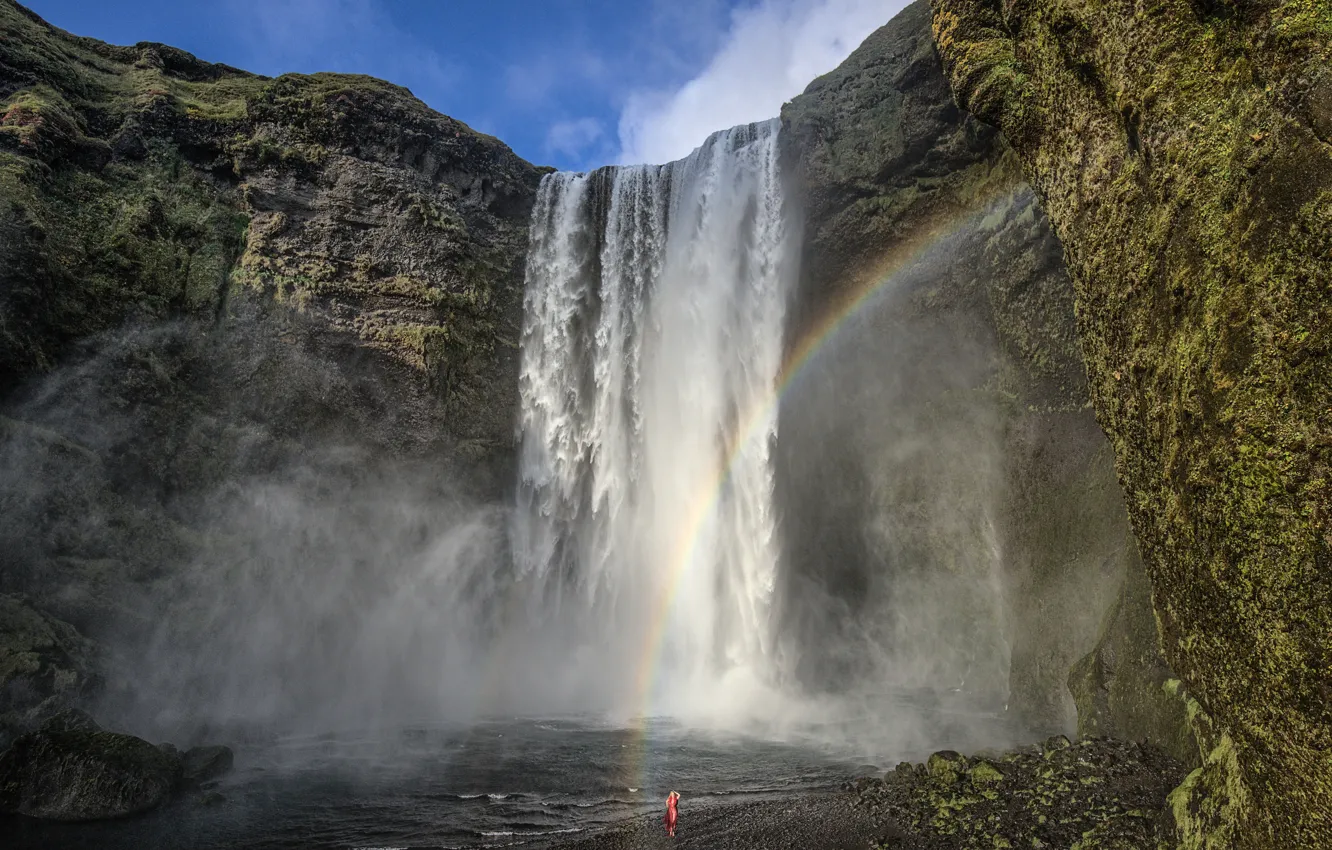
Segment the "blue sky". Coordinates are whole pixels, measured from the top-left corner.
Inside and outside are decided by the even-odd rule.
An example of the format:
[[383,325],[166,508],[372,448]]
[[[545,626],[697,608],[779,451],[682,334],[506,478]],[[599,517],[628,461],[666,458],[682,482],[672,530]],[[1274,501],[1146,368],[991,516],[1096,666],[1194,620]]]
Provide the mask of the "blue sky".
[[172,44],[206,59],[269,75],[325,70],[371,74],[407,87],[430,106],[504,140],[526,159],[567,169],[582,169],[612,162],[663,161],[684,156],[713,130],[772,116],[814,77],[834,67],[877,26],[887,22],[905,3],[900,0],[411,0],[20,0],[57,27],[118,44],[153,41]]

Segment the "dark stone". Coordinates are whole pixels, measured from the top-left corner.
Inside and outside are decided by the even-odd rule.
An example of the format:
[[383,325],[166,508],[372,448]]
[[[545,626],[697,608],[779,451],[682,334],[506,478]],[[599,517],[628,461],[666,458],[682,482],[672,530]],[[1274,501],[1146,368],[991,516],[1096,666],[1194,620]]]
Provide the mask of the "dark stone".
[[148,742],[130,735],[84,729],[49,731],[44,729],[20,737],[0,758],[0,811],[53,820],[82,821],[120,817],[152,809],[167,800],[181,776],[181,761]]
[[112,141],[112,150],[114,157],[121,160],[140,161],[148,156],[148,147],[142,135],[135,128],[121,133]]
[[[70,704],[93,695],[99,683],[92,669],[93,645],[71,626],[34,608],[24,596],[0,595],[0,731],[9,730],[9,735],[17,735],[32,729],[49,717],[68,708]],[[4,423],[0,421],[0,445],[5,437]]]
[[[880,846],[930,850],[957,850],[961,848],[1037,847],[1134,848],[1173,846],[1167,816],[1167,794],[1188,772],[1159,748],[1105,738],[1083,740],[1043,753],[1028,746],[989,758],[967,758],[945,750],[930,757],[930,776],[914,776],[910,770],[894,771],[895,781],[881,783],[856,798],[856,805],[874,819]],[[940,783],[935,770],[945,772],[951,781]],[[963,774],[951,773],[957,765],[970,768]]]

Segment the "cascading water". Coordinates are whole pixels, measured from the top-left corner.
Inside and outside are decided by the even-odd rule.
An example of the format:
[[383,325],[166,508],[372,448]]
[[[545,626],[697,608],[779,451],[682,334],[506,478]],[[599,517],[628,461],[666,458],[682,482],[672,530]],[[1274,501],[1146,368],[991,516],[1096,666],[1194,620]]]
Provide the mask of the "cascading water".
[[522,583],[532,592],[529,622],[535,633],[560,647],[574,681],[597,681],[609,699],[630,710],[642,709],[624,701],[651,695],[655,709],[690,710],[675,696],[700,695],[715,709],[721,687],[751,690],[770,678],[770,608],[776,572],[771,445],[777,427],[773,396],[780,367],[792,259],[777,163],[777,120],[716,133],[687,159],[665,165],[604,168],[589,174],[555,173],[543,179],[533,217],[522,350],[520,485],[513,546]]

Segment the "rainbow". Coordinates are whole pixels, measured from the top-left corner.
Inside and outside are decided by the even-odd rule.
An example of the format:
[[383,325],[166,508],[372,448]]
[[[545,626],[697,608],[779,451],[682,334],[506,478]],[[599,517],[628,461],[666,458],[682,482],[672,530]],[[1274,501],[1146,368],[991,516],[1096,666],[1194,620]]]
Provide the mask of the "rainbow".
[[629,771],[640,787],[646,785],[647,725],[652,716],[650,704],[667,626],[682,584],[681,579],[700,544],[707,521],[714,514],[738,457],[773,418],[783,397],[800,378],[820,351],[903,269],[913,265],[933,244],[955,233],[976,216],[976,208],[957,211],[917,237],[901,243],[869,273],[863,275],[814,322],[794,346],[789,347],[769,397],[744,416],[732,442],[714,474],[707,481],[689,507],[682,530],[669,559],[665,589],[645,631],[635,684],[636,704],[642,706],[637,715],[634,746],[628,758],[638,764]]
[[[690,504],[677,542],[669,556],[664,588],[648,620],[636,669],[632,704],[641,707],[630,719],[631,735],[623,764],[626,785],[647,793],[648,725],[653,717],[651,702],[667,627],[686,572],[702,540],[706,525],[716,509],[738,458],[775,415],[781,400],[805,373],[820,351],[904,269],[916,264],[925,252],[981,215],[988,204],[975,204],[940,215],[928,226],[919,228],[913,236],[897,243],[873,268],[855,276],[852,283],[811,323],[798,342],[788,348],[770,394],[743,417],[725,454]],[[481,687],[472,695],[478,708],[487,703],[494,675],[506,652],[506,638],[494,650]]]

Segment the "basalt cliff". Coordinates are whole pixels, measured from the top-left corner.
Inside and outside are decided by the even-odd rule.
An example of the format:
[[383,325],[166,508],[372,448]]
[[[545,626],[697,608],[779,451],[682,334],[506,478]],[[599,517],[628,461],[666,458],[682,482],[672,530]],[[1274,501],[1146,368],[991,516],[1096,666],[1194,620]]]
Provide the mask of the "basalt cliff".
[[960,105],[1004,132],[1064,244],[1077,304],[1078,335],[1099,420],[1114,447],[1116,466],[1147,570],[1164,655],[1187,687],[1205,761],[1170,798],[1184,847],[1318,847],[1332,845],[1332,671],[1328,656],[1332,622],[1332,538],[1329,534],[1329,446],[1332,442],[1332,387],[1327,374],[1332,327],[1332,6],[1322,2],[1162,3],[1133,7],[1104,2],[1001,4],[977,0],[936,0],[932,29]]
[[[498,500],[511,488],[523,271],[529,211],[542,173],[499,142],[425,107],[405,89],[365,77],[334,75],[259,77],[157,44],[116,47],[54,29],[11,0],[0,2],[0,493],[0,594],[4,594],[0,715],[12,728],[26,728],[67,702],[94,699],[143,674],[116,646],[141,645],[168,620],[191,617],[172,605],[190,594],[176,583],[191,570],[214,570],[220,584],[243,580],[233,570],[260,550],[254,520],[281,513],[264,491],[298,499],[381,504],[388,522],[392,494],[407,489],[439,501]],[[370,551],[347,557],[330,518],[327,537],[284,544],[307,564],[376,559]]]

